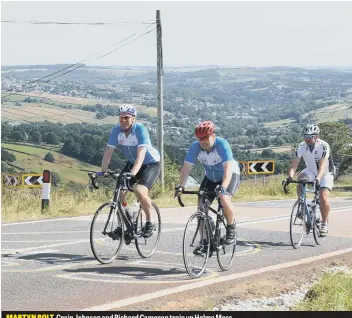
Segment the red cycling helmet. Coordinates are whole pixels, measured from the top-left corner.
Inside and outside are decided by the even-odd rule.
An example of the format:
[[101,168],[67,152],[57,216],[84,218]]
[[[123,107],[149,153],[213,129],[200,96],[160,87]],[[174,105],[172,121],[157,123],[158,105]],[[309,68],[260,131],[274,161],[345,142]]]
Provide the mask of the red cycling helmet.
[[198,138],[202,138],[208,136],[209,136],[214,133],[215,129],[215,127],[212,121],[204,121],[197,125],[195,129],[195,136]]

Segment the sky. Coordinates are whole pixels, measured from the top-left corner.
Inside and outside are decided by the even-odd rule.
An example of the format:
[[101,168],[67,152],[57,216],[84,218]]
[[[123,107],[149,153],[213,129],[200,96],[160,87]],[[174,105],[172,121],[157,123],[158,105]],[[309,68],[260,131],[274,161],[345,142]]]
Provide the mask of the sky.
[[[153,29],[155,25],[116,22],[155,22],[156,10],[160,10],[161,17],[164,66],[218,65],[223,66],[301,66],[305,67],[328,66],[352,66],[352,1],[335,2],[275,1],[271,2],[237,1],[158,1],[154,2],[144,1],[21,1],[1,1],[1,20],[93,23],[97,22],[116,23],[112,25],[76,25],[1,23],[1,65],[56,64],[75,63],[89,57],[84,63],[91,65],[137,66],[156,66],[156,30],[104,57],[99,57],[138,36]],[[134,37],[113,47],[113,45],[135,33]]]

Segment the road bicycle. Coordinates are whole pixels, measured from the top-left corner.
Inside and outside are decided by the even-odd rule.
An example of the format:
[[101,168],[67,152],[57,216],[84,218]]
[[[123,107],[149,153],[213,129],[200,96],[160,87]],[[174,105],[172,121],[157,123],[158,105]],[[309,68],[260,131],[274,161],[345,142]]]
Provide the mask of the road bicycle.
[[[193,191],[189,191],[183,190],[181,194],[193,194],[198,195],[198,205],[197,212],[190,217],[186,225],[183,238],[183,258],[185,267],[187,272],[191,278],[197,278],[201,276],[206,268],[207,263],[209,258],[216,252],[217,260],[220,267],[223,271],[228,270],[233,263],[236,247],[236,241],[229,245],[225,245],[226,237],[226,227],[227,223],[223,211],[223,207],[218,198],[218,206],[217,211],[210,206],[211,204],[208,195],[213,196],[217,193],[205,190]],[[209,215],[209,211],[213,212],[216,216],[216,224]],[[184,207],[180,194],[178,200],[179,204]]]
[[[309,182],[305,180],[301,180],[299,181],[290,181],[289,183],[299,184],[301,188],[301,194],[300,196],[293,206],[293,207],[290,219],[290,235],[291,245],[296,249],[300,247],[302,243],[304,235],[308,235],[312,230],[315,242],[319,245],[323,243],[325,236],[320,236],[321,222],[319,194],[315,182]],[[311,202],[307,201],[306,193],[314,193],[314,197]],[[285,194],[288,194],[288,182],[282,186]],[[312,189],[308,189],[306,185],[311,185],[314,187]]]
[[[138,210],[135,218],[122,206],[121,197],[122,191],[128,191],[133,192],[133,188],[129,184],[130,179],[134,178],[133,174],[126,172],[121,174],[117,172],[105,172],[102,177],[116,179],[116,185],[112,199],[108,202],[101,205],[95,213],[91,224],[90,233],[90,243],[93,254],[98,261],[103,264],[108,264],[115,260],[123,244],[129,245],[134,240],[138,252],[141,257],[146,258],[151,257],[156,249],[160,238],[161,226],[161,222],[160,211],[156,204],[152,202],[151,215],[151,220],[153,227],[153,232],[148,234],[145,231],[146,216],[139,202],[137,201]],[[96,172],[89,172],[88,175],[91,181],[93,188],[100,189],[96,180],[98,176]]]

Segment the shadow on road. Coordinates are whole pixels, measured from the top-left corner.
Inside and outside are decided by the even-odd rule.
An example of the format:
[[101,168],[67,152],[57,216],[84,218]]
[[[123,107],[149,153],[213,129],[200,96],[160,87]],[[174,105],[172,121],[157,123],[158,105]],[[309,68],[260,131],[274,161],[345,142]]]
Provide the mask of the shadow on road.
[[37,254],[22,255],[20,254],[1,254],[2,258],[9,258],[23,260],[35,260],[35,261],[47,264],[56,265],[61,265],[69,263],[73,263],[73,264],[82,262],[83,261],[87,261],[94,260],[94,258],[86,255],[67,254],[59,253],[39,253]]
[[112,275],[123,275],[127,281],[132,278],[138,280],[148,280],[152,278],[158,278],[164,281],[165,276],[173,276],[173,279],[178,276],[184,275],[186,271],[184,268],[161,268],[142,266],[130,264],[129,266],[117,266],[112,263],[113,265],[108,266],[106,265],[102,265],[98,267],[68,269],[63,270],[69,273],[86,274],[98,274],[103,276],[106,275],[108,279]]

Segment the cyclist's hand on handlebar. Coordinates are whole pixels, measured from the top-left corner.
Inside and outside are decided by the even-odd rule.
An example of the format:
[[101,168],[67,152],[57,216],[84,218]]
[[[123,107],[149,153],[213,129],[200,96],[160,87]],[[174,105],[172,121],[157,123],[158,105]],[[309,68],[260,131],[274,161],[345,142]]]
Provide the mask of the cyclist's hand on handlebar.
[[227,193],[226,189],[222,186],[218,185],[215,189],[216,194],[217,198],[221,198],[221,197],[226,195]]
[[96,175],[99,176],[99,177],[104,175],[106,173],[104,172],[100,171],[102,172],[97,172]]
[[319,189],[320,187],[320,179],[316,177],[314,180],[316,189]]
[[293,181],[292,177],[289,176],[282,181],[282,185],[283,187],[286,186]]
[[174,198],[178,197],[183,193],[184,189],[184,187],[180,185],[177,185],[175,188]]

